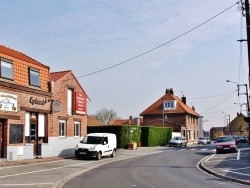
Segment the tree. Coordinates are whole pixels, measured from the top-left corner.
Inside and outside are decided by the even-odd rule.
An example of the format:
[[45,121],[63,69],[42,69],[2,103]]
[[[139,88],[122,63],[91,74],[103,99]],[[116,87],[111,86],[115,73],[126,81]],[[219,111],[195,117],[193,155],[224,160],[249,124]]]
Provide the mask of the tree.
[[101,109],[101,110],[96,112],[96,114],[90,116],[102,122],[106,125],[111,125],[114,119],[117,119],[117,113],[112,110],[113,109],[109,110],[105,108]]

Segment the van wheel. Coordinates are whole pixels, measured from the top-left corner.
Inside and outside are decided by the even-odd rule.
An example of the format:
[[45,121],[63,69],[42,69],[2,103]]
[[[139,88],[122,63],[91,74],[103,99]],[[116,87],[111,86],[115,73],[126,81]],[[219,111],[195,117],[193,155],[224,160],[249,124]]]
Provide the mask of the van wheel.
[[96,155],[96,159],[99,160],[100,160],[102,155],[101,152],[98,152]]
[[113,159],[115,157],[116,153],[115,149],[114,151],[113,149],[111,156]]

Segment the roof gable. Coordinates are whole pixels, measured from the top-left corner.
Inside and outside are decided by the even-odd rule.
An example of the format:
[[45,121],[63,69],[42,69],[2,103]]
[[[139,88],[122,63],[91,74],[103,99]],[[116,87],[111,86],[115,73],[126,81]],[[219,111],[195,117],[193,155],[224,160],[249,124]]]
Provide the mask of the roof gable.
[[176,102],[176,106],[174,110],[164,110],[164,114],[184,114],[186,113],[199,117],[201,116],[193,109],[187,105],[178,97],[174,95],[169,92],[168,91],[165,95],[160,98],[155,102],[147,108],[140,114],[141,116],[145,115],[162,114],[163,112],[163,102],[166,101],[170,101],[174,100]]
[[[85,91],[82,87],[81,85],[73,73],[72,70],[67,70],[65,71],[51,72],[50,75],[50,81],[58,82],[59,81],[63,81],[61,80],[67,81],[73,79],[75,79],[77,83],[81,89],[85,94],[86,95],[88,100],[90,100],[90,99]],[[73,78],[69,78],[70,76],[71,74]]]
[[16,58],[22,60],[26,62],[32,63],[39,66],[48,68],[49,70],[49,67],[41,63],[22,53],[10,48],[6,47],[2,45],[0,45],[0,53]]

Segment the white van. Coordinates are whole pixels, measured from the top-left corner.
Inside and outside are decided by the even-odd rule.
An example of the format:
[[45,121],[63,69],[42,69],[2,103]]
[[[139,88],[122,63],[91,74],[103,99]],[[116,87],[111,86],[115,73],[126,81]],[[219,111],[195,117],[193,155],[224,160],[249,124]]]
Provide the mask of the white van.
[[75,150],[75,155],[77,159],[79,159],[89,157],[93,157],[97,159],[98,160],[100,160],[102,156],[108,156],[115,157],[117,146],[117,141],[116,136],[115,134],[107,133],[91,133],[89,134],[88,134],[76,145]]

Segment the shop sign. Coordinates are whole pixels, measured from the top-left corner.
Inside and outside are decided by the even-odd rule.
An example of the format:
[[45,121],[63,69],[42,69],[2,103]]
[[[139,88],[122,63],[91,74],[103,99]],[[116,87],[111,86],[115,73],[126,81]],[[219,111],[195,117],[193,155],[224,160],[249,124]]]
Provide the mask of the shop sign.
[[47,98],[43,99],[39,99],[34,97],[30,97],[30,98],[29,102],[33,105],[36,104],[37,105],[41,105],[45,106],[45,105],[52,100],[49,99],[45,99]]
[[17,112],[17,95],[7,94],[9,93],[4,93],[0,92],[0,110],[7,111]]
[[86,114],[87,99],[85,94],[83,92],[75,91],[75,114],[82,115]]

